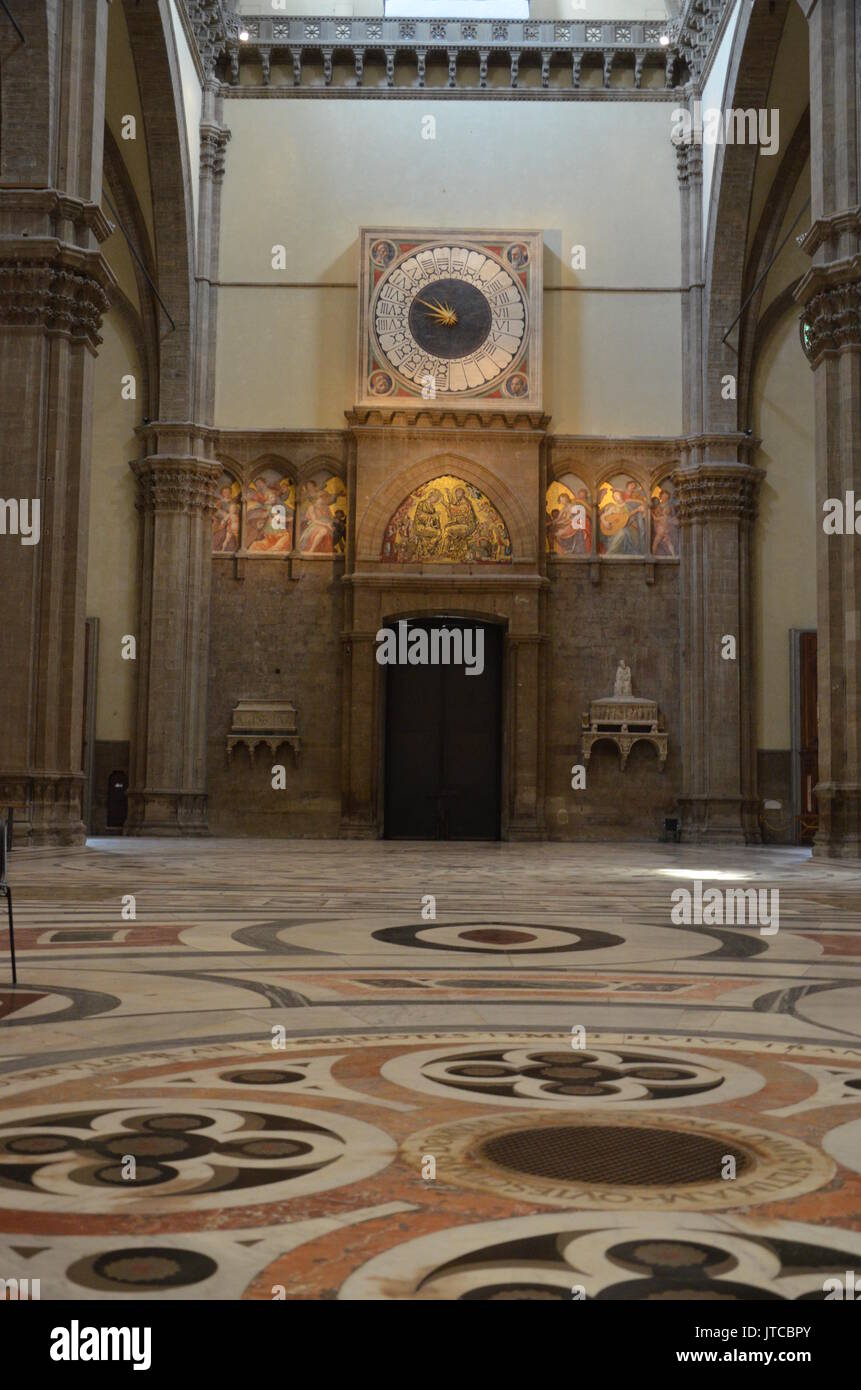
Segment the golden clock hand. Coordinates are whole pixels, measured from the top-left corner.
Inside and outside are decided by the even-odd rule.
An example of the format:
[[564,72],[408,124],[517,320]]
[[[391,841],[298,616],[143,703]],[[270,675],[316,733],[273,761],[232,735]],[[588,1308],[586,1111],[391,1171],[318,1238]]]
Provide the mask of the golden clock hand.
[[438,300],[432,303],[418,297],[417,302],[428,309],[437,322],[449,326],[454,326],[457,322],[457,317],[456,313],[450,306],[440,304]]

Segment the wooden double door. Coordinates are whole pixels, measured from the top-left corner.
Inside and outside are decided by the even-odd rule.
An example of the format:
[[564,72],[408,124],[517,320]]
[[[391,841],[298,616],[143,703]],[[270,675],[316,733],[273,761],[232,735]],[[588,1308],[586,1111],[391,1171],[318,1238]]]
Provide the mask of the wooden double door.
[[468,674],[464,664],[394,664],[386,667],[385,830],[386,838],[415,839],[492,840],[500,838],[502,706],[502,628],[497,625],[442,615],[409,622],[409,631],[424,630],[430,636],[432,628],[473,632],[473,643],[480,631],[484,666],[480,674]]

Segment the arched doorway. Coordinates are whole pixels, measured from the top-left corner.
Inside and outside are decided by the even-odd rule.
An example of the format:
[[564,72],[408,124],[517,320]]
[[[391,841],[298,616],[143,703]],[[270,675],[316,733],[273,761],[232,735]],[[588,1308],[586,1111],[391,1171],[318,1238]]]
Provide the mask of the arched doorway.
[[385,794],[384,832],[387,838],[491,840],[500,838],[502,694],[502,626],[444,614],[392,624],[392,658],[386,665]]

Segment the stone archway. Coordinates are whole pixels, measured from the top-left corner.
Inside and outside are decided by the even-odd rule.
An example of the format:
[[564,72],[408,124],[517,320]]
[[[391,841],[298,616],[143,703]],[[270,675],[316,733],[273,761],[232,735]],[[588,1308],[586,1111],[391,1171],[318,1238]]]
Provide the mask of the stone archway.
[[[351,837],[377,837],[383,832],[384,676],[375,656],[377,631],[401,618],[451,614],[504,626],[503,651],[501,837],[531,840],[544,837],[544,728],[546,693],[546,595],[549,583],[543,572],[543,498],[541,453],[547,419],[523,416],[507,422],[474,416],[462,421],[428,411],[382,419],[366,413],[349,416],[355,448],[350,482],[356,520],[355,543],[348,557],[345,578],[341,834]],[[510,533],[512,556],[507,563],[388,563],[381,558],[383,534],[394,511],[416,486],[448,470],[478,488],[499,512]]]

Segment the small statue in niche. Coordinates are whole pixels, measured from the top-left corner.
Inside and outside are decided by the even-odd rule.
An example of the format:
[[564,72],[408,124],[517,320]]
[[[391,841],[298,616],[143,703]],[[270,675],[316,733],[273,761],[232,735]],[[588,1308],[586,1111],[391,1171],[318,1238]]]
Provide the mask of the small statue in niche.
[[614,694],[614,698],[632,698],[632,680],[631,671],[623,659],[621,659],[618,666],[615,679]]

